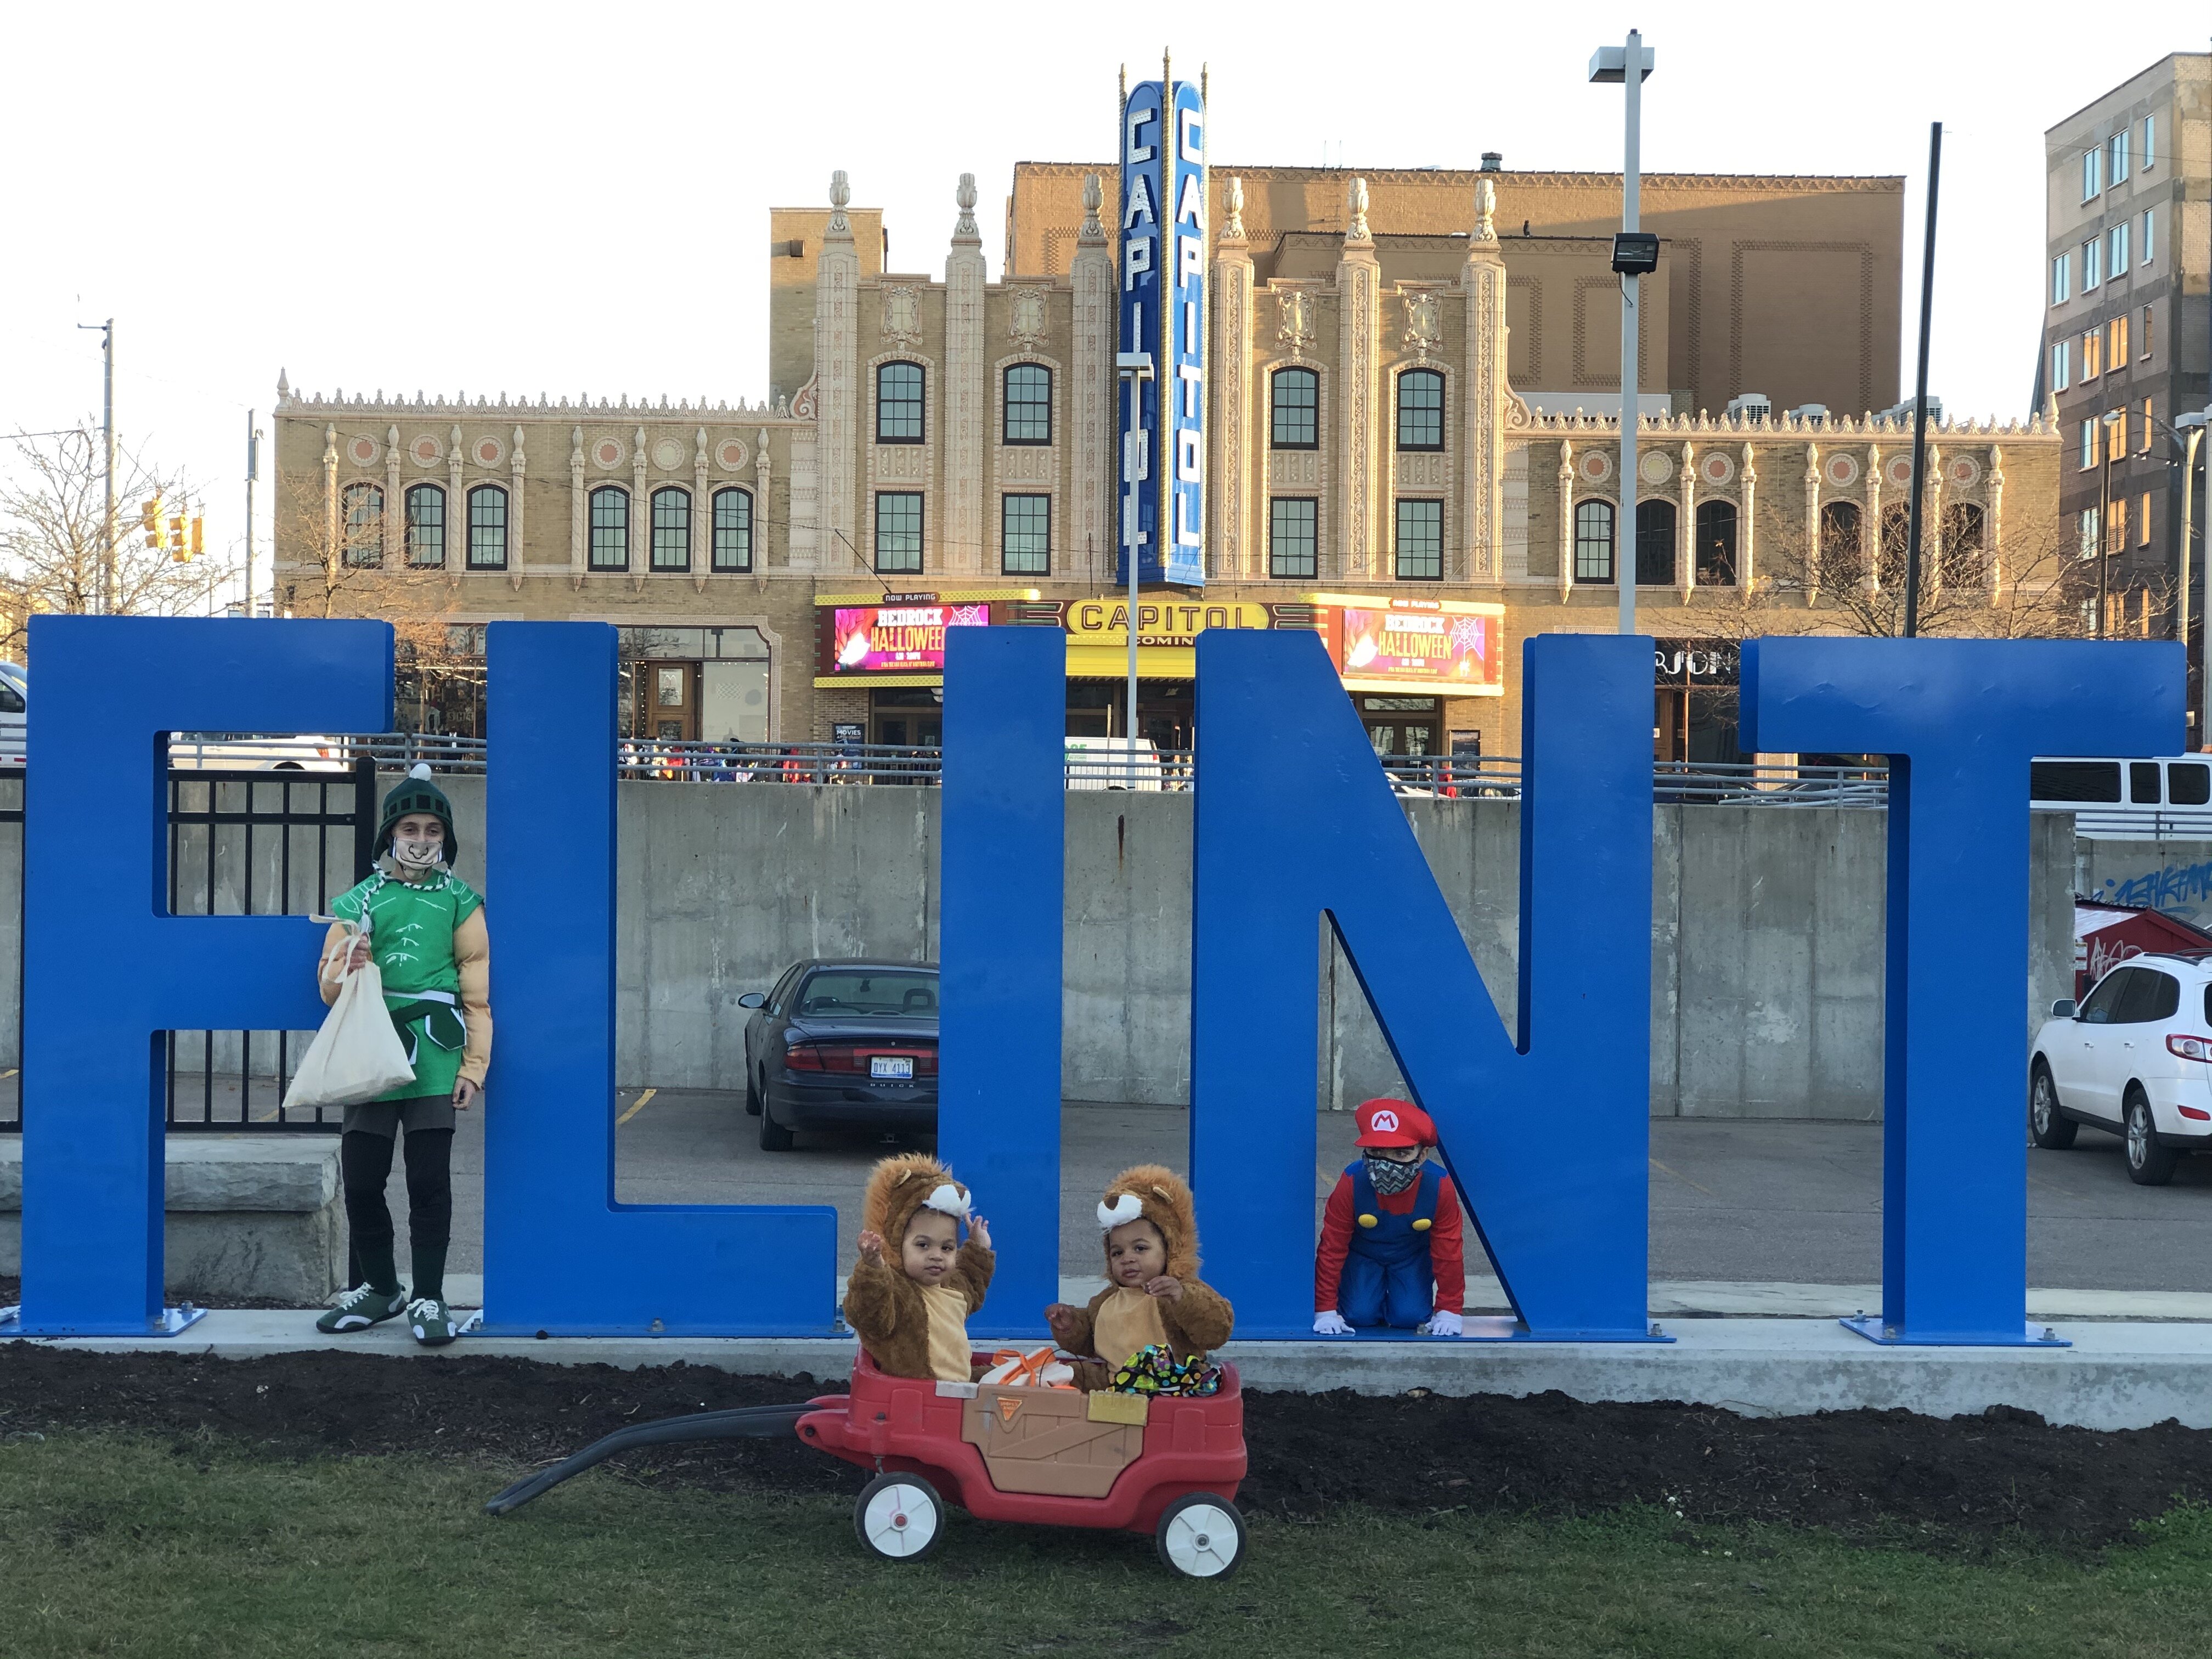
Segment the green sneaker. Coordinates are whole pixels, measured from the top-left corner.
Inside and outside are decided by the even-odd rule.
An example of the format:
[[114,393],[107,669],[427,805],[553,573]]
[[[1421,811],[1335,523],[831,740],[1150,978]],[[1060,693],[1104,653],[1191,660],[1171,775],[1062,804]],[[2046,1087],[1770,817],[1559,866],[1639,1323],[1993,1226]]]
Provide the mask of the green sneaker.
[[419,1297],[406,1305],[406,1311],[411,1333],[419,1344],[425,1346],[444,1346],[453,1341],[459,1333],[449,1304],[436,1297]]
[[317,1330],[329,1334],[362,1330],[402,1314],[408,1304],[404,1286],[386,1293],[364,1284],[348,1291],[317,1322]]

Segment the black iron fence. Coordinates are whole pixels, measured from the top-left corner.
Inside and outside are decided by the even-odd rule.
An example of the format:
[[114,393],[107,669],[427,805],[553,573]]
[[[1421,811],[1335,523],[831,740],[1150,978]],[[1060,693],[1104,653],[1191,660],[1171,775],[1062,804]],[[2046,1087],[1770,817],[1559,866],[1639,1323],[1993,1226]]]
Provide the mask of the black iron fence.
[[[368,872],[378,792],[375,762],[365,756],[334,770],[173,769],[167,780],[167,907],[173,915],[326,915],[331,900]],[[283,1096],[313,1031],[173,1030],[161,1034],[166,1125],[172,1131],[332,1131],[342,1112],[284,1111]],[[22,771],[0,770],[0,834],[21,835]],[[0,1131],[21,1129],[20,1076],[11,1069],[0,1078]],[[21,1053],[20,992],[0,1017],[16,1023],[9,1052]],[[9,908],[20,917],[20,856],[14,863],[19,885]],[[20,982],[21,921],[16,929]]]

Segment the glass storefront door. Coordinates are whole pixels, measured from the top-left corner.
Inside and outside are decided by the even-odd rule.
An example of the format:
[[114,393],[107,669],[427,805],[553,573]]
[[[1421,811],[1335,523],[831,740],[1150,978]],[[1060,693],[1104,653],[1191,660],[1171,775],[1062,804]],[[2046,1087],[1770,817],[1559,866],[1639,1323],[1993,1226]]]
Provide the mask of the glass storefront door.
[[1376,753],[1383,757],[1424,757],[1439,753],[1443,748],[1440,700],[1433,697],[1413,697],[1360,694],[1356,699],[1362,721]]

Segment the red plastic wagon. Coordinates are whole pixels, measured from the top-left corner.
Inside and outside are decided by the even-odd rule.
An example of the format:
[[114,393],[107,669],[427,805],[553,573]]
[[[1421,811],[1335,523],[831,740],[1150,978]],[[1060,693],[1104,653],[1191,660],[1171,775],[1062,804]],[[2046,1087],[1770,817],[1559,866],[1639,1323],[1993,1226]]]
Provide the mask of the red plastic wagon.
[[802,1442],[876,1474],[855,1501],[855,1530],[864,1547],[887,1561],[919,1561],[943,1542],[948,1501],[985,1520],[1150,1533],[1165,1565],[1186,1576],[1216,1578],[1234,1571],[1244,1553],[1245,1527],[1232,1499],[1247,1468],[1241,1387],[1234,1365],[1224,1365],[1220,1392],[1206,1397],[1158,1396],[933,1381],[887,1376],[863,1350],[854,1364],[849,1394],[821,1396],[805,1403],[692,1414],[622,1430],[500,1492],[485,1508],[503,1515],[619,1450],[651,1443],[796,1434]]

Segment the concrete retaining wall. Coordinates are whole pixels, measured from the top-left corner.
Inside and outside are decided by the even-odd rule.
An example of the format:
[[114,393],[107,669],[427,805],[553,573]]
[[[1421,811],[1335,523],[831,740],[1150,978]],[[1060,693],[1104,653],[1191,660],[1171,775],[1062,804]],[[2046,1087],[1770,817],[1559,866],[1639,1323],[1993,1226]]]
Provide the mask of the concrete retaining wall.
[[[269,1298],[293,1307],[315,1307],[343,1285],[345,1255],[341,1213],[338,1139],[334,1135],[208,1134],[169,1137],[166,1144],[165,1286],[169,1295],[198,1299]],[[0,1135],[0,1273],[21,1273],[21,1139]]]
[[2127,841],[2084,838],[2078,845],[2075,888],[2084,896],[2122,904],[2154,906],[2202,927],[2212,930],[2212,842],[2202,841]]
[[[617,1071],[622,1081],[666,1087],[741,1087],[742,996],[802,957],[852,954],[923,960],[937,951],[939,792],[927,788],[749,785],[685,786],[641,782],[621,785]],[[1654,812],[1652,1110],[1658,1115],[1869,1119],[1880,1116],[1886,814],[1861,811],[1665,805]],[[1192,800],[1188,796],[1075,792],[1067,796],[1064,1088],[1072,1100],[1178,1103],[1187,1101]],[[1496,1003],[1511,1022],[1517,949],[1519,805],[1510,801],[1410,801],[1407,815]],[[1316,920],[1319,1102],[1339,1108],[1402,1086],[1348,965]],[[2027,1030],[2053,997],[2070,994],[2075,852],[2069,820],[2039,814],[2032,820],[2030,958],[2023,986]],[[14,1065],[15,891],[21,845],[9,825],[0,850],[0,1059]],[[456,807],[465,878],[481,879],[483,781],[444,780]],[[235,908],[240,849],[221,845],[218,908]],[[276,892],[273,842],[255,849],[257,910]],[[294,888],[313,870],[313,848],[294,849]],[[349,861],[351,843],[331,842],[325,858]],[[488,896],[495,941],[502,895]]]

